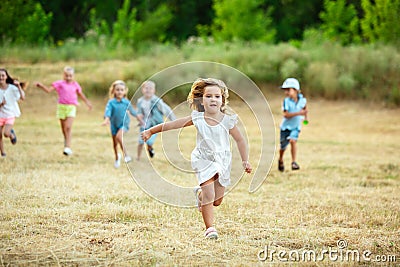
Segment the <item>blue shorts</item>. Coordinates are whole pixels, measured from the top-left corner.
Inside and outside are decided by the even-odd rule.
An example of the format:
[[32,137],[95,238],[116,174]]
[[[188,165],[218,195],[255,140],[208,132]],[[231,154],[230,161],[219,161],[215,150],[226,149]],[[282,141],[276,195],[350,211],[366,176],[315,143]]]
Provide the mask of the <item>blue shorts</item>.
[[[154,143],[156,138],[157,134],[153,134],[146,142],[147,145],[153,146]],[[144,143],[143,139],[142,139],[140,134],[139,134],[139,138],[138,140],[139,144],[142,144],[140,145],[144,144]],[[145,129],[144,127],[140,127],[140,133],[143,132]]]
[[112,136],[115,136],[118,132],[121,128],[122,129],[124,133],[128,131],[130,129],[125,125],[119,126],[119,127],[112,124],[110,126]]
[[297,141],[299,136],[300,131],[297,129],[293,130],[289,130],[288,129],[284,130],[281,130],[280,133],[280,148],[281,150],[285,150],[287,147],[291,139]]

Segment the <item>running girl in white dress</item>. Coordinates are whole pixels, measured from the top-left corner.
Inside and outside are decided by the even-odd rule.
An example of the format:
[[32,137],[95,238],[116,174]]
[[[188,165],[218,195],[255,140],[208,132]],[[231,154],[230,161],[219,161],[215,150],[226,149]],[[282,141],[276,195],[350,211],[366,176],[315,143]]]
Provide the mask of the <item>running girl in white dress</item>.
[[200,187],[202,187],[195,191],[199,206],[206,227],[205,238],[214,239],[218,238],[218,234],[216,230],[213,226],[214,218],[213,206],[219,206],[223,199],[225,189],[230,183],[230,173],[232,157],[230,149],[230,134],[236,142],[241,157],[244,170],[249,173],[253,170],[248,160],[248,152],[246,143],[242,135],[237,126],[237,115],[231,115],[225,114],[228,101],[228,89],[223,81],[211,78],[205,79],[199,78],[193,84],[190,92],[188,96],[188,101],[193,111],[191,116],[184,117],[176,120],[163,123],[142,132],[142,137],[145,142],[153,134],[164,131],[181,128],[193,125],[197,128],[197,135],[196,146],[191,155],[192,167],[196,173]]

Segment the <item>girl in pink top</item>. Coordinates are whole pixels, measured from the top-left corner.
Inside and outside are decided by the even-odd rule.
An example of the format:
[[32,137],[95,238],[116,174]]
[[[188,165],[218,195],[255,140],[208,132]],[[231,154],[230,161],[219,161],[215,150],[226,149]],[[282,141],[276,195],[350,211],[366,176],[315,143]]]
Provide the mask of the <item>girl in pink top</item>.
[[72,127],[73,121],[76,116],[76,107],[78,104],[78,96],[83,100],[90,110],[92,109],[92,105],[83,93],[81,88],[78,82],[74,80],[74,69],[68,66],[64,68],[64,79],[52,83],[51,87],[48,87],[39,82],[36,83],[36,86],[48,93],[55,90],[58,93],[57,116],[60,120],[61,128],[64,138],[64,147],[63,154],[67,156],[72,154],[71,146],[72,132]]

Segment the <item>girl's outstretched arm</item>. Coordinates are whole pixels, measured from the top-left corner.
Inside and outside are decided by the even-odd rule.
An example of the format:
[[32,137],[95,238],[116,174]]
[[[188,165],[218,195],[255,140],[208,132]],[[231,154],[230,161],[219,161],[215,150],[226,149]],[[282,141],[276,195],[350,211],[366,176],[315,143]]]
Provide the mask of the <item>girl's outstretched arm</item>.
[[230,133],[236,142],[242,161],[243,168],[244,168],[247,173],[251,173],[252,169],[251,165],[248,160],[248,152],[246,143],[238,127],[235,125],[231,130],[230,128]]
[[173,121],[169,121],[152,127],[146,130],[141,133],[141,136],[144,141],[147,141],[153,134],[164,131],[181,128],[193,125],[192,119],[191,116],[187,116]]
[[36,82],[35,85],[39,88],[40,88],[47,93],[49,93],[54,90],[56,89],[52,86],[48,87],[43,84],[39,82]]

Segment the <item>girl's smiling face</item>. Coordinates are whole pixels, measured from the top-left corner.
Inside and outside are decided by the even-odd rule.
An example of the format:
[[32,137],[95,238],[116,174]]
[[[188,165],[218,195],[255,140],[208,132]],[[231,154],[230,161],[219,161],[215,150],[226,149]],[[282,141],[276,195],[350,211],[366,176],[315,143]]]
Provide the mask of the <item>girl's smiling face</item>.
[[114,95],[116,99],[120,100],[124,97],[125,97],[126,92],[125,91],[125,86],[122,84],[116,84],[114,88]]
[[221,90],[218,86],[214,85],[210,85],[212,86],[206,86],[204,90],[203,98],[202,99],[202,103],[206,112],[208,113],[212,113],[214,114],[220,112],[223,101],[223,98]]
[[5,85],[6,84],[7,76],[5,71],[0,71],[0,83],[1,85]]

